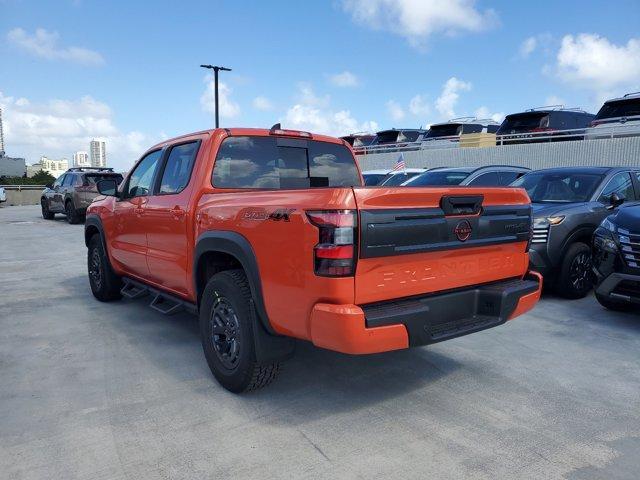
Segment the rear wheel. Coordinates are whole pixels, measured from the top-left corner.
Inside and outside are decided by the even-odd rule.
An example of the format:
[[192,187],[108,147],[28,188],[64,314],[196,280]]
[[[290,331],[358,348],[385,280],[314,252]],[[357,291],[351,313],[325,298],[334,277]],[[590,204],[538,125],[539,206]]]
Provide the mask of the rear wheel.
[[592,288],[592,267],[591,250],[588,245],[578,242],[570,246],[564,257],[555,287],[556,293],[566,298],[573,299],[577,299],[585,297]]
[[77,211],[74,205],[72,200],[68,200],[65,205],[65,213],[67,220],[69,224],[77,224],[80,220],[80,216]]
[[598,302],[604,307],[611,310],[624,312],[633,310],[633,307],[631,304],[614,301],[607,297],[596,293],[595,296]]
[[99,234],[96,234],[91,237],[89,244],[87,261],[88,269],[88,273],[91,290],[95,298],[104,302],[120,299],[121,297],[120,291],[122,286],[120,277],[114,273],[103,245],[102,240]]
[[262,365],[257,363],[256,359],[253,326],[253,309],[251,293],[245,273],[241,270],[227,270],[214,275],[208,282],[204,292],[200,308],[200,333],[205,356],[212,373],[223,387],[232,392],[237,393],[253,390],[267,385],[274,380],[280,368],[279,361]]
[[51,220],[54,219],[55,214],[49,210],[48,202],[45,198],[41,198],[41,205],[42,217],[47,220]]

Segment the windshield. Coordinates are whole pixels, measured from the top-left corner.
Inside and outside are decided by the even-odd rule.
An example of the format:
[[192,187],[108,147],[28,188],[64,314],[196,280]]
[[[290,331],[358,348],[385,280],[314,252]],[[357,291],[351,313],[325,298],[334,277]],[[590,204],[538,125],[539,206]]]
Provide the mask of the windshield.
[[391,186],[398,186],[407,181],[408,180],[413,178],[419,174],[419,172],[404,172],[406,173],[400,172],[402,173],[391,174],[387,175],[385,180],[382,181],[380,185],[388,187]]
[[609,118],[620,117],[640,116],[640,98],[636,99],[623,100],[605,103],[596,116],[596,120]]
[[548,173],[540,172],[534,172],[525,175],[511,184],[511,186],[524,188],[527,192],[532,202],[537,203],[560,203],[583,202],[589,201],[602,179],[604,175],[575,172]]
[[470,173],[466,171],[434,171],[422,173],[407,182],[405,186],[455,186],[460,184]]
[[374,186],[378,185],[385,179],[387,175],[383,174],[363,174],[363,175],[365,186]]

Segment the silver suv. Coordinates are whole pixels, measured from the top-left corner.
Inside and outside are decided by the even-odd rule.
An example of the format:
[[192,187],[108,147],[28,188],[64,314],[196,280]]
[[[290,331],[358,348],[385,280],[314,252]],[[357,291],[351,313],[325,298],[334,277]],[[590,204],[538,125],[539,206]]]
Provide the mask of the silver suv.
[[626,94],[620,98],[612,99],[605,102],[594,119],[591,123],[591,127],[586,132],[585,139],[592,139],[618,137],[633,136],[640,135],[640,92]]
[[53,184],[46,187],[41,196],[41,206],[43,219],[52,220],[57,212],[65,214],[68,222],[72,224],[82,221],[87,208],[95,197],[99,195],[96,184],[99,180],[108,179],[115,179],[118,184],[122,181],[123,177],[120,173],[114,173],[112,168],[83,167],[79,168],[71,168],[57,179]]

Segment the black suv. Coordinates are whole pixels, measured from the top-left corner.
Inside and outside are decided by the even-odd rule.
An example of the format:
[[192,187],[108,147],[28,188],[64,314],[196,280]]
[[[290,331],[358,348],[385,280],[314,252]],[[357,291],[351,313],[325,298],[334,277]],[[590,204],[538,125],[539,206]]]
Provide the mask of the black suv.
[[[395,151],[400,147],[404,150],[420,149],[420,144],[428,131],[421,129],[391,129],[377,132],[375,138],[367,148],[382,152]],[[415,148],[405,148],[412,146],[409,144],[415,144]]]
[[[518,144],[570,140],[580,140],[584,138],[584,131],[596,116],[579,109],[566,109],[562,106],[550,106],[527,110],[524,112],[507,115],[496,133],[498,144]],[[576,132],[565,132],[568,130],[579,130]]]
[[639,309],[640,301],[640,202],[624,205],[619,210],[605,219],[595,232],[593,242],[593,268],[596,280],[595,296],[600,303],[607,308],[615,310],[622,310]]
[[83,219],[86,210],[95,197],[99,195],[96,185],[99,180],[108,179],[114,179],[119,184],[124,177],[119,173],[114,173],[112,168],[100,167],[79,167],[69,169],[52,184],[47,186],[41,195],[41,207],[43,219],[52,220],[56,213],[63,213],[71,224],[77,223]]
[[526,188],[532,203],[534,217],[532,242],[529,254],[531,268],[543,274],[546,283],[554,288],[558,294],[567,298],[583,298],[591,289],[591,241],[593,233],[603,220],[624,202],[631,202],[640,199],[640,168],[624,167],[566,167],[540,170],[528,173],[511,185]]
[[530,169],[524,167],[496,165],[475,168],[473,167],[439,167],[430,169],[408,180],[400,185],[410,187],[429,186],[507,186],[530,171]]

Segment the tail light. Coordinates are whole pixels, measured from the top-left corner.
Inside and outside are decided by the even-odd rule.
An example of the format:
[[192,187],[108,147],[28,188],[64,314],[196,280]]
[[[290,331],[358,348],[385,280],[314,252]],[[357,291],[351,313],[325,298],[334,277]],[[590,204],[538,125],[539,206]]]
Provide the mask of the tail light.
[[314,248],[314,271],[316,275],[331,277],[344,277],[354,275],[356,258],[357,222],[356,212],[352,210],[328,210],[324,211],[306,211],[309,221],[319,229],[319,242]]

